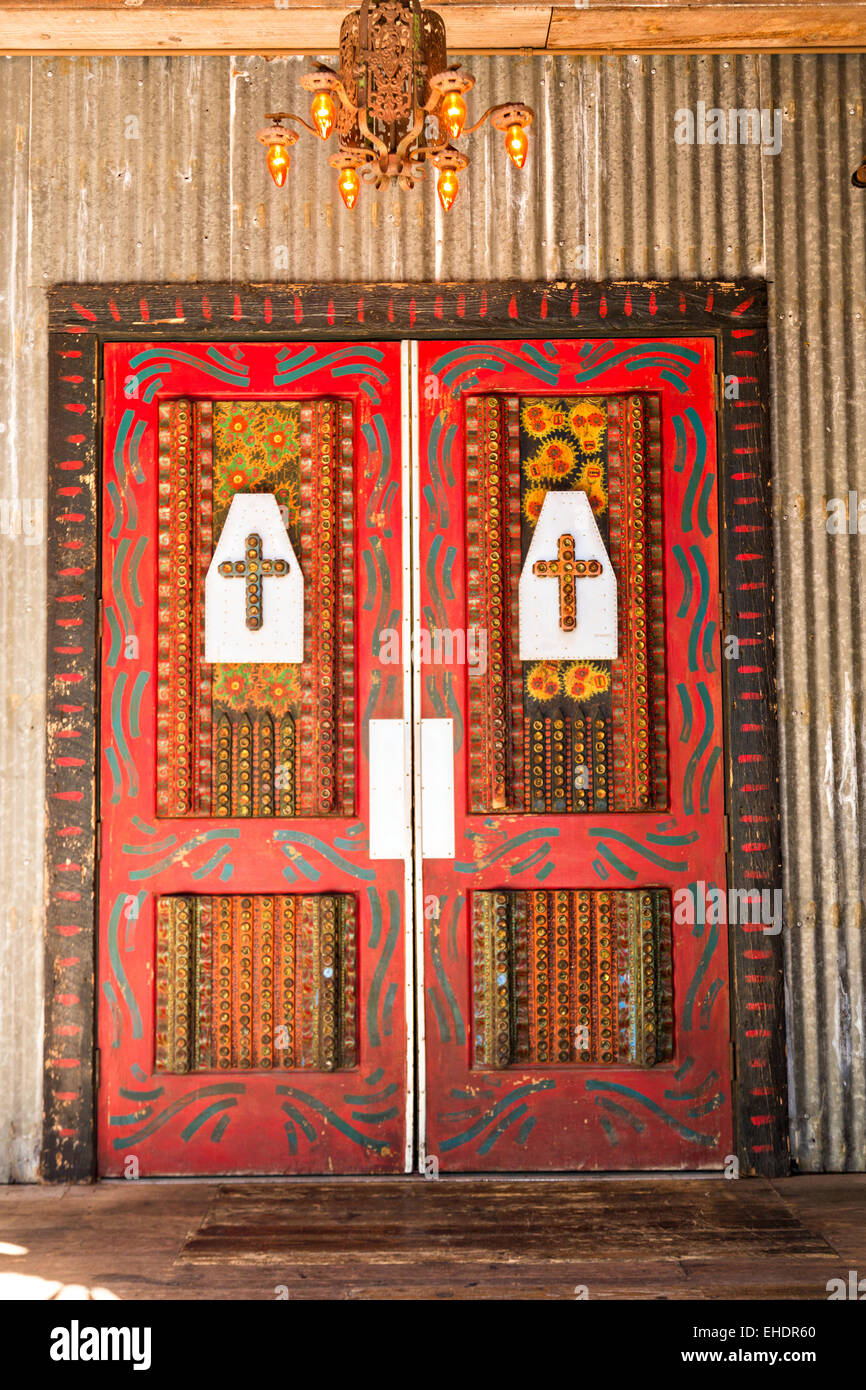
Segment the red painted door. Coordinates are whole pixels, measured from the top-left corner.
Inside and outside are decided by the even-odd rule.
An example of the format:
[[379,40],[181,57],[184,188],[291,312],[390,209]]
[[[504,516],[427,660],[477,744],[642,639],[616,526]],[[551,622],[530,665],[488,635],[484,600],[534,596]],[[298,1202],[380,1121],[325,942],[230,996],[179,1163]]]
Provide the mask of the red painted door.
[[731,1148],[727,942],[725,927],[704,921],[704,892],[726,887],[713,340],[584,340],[419,344],[419,596],[415,638],[420,655],[422,833],[443,822],[451,792],[441,764],[453,756],[454,845],[438,831],[429,837],[418,885],[422,1055],[422,1128],[429,1170],[662,1169],[720,1167]]
[[[110,345],[105,356],[99,1035],[99,1162],[103,1175],[403,1171],[410,1151],[411,1078],[407,1067],[405,862],[369,855],[369,722],[408,716],[400,666],[384,672],[378,661],[381,631],[399,629],[403,616],[403,485],[401,473],[400,347],[315,343]],[[259,657],[279,603],[298,649],[280,646]]]

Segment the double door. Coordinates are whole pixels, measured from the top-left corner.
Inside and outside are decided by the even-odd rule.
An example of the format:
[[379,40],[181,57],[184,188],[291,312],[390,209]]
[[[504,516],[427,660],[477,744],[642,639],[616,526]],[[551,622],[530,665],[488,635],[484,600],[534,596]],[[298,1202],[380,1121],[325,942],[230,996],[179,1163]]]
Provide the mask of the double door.
[[731,1148],[727,939],[702,909],[708,888],[725,886],[713,340],[565,340],[559,342],[111,344],[105,358],[99,993],[99,1153],[103,1175],[357,1173],[720,1167]]

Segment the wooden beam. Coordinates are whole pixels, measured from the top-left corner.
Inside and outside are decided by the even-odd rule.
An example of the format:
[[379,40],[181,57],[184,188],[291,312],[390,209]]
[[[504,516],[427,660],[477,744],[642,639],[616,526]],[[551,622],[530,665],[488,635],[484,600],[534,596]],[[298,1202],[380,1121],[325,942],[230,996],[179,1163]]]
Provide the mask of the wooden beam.
[[[756,3],[752,0],[579,0],[571,5],[494,3],[490,0],[431,0],[446,20],[449,53],[513,52],[614,53],[797,51],[866,51],[866,0],[777,0],[773,3]],[[198,53],[335,54],[341,20],[352,0],[308,0],[285,8],[271,0],[145,0],[138,4],[107,0],[0,0],[0,52],[24,54],[139,54]]]
[[857,1],[850,3],[796,3],[756,4],[735,0],[717,4],[662,3],[653,5],[609,3],[583,8],[558,6],[553,9],[547,47],[549,51],[590,53],[737,52],[766,51],[861,51],[866,49],[866,5]]
[[[54,3],[20,9],[16,5],[0,4],[0,51],[7,53],[160,54],[171,52],[206,53],[336,53],[341,19],[352,4],[294,6],[290,9],[276,8],[274,4],[185,5],[133,8],[122,6],[73,6]],[[487,5],[443,4],[450,52],[540,50],[546,47],[551,11],[550,5]]]

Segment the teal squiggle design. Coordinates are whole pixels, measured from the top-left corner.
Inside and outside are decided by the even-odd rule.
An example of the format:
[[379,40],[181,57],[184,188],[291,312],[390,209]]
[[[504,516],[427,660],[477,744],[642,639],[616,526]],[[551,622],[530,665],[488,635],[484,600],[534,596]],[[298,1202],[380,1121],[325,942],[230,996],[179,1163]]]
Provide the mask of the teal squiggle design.
[[276,1090],[277,1094],[290,1096],[304,1103],[311,1109],[322,1116],[335,1128],[349,1139],[363,1147],[380,1152],[389,1147],[386,1141],[376,1140],[362,1133],[346,1122],[321,1100],[295,1087],[277,1084]]
[[459,1004],[444,967],[441,950],[440,920],[438,917],[430,920],[430,950],[435,973],[448,1007],[454,1026],[455,1042],[461,1045],[466,1042],[466,1031]]
[[136,678],[131,692],[129,706],[129,728],[131,737],[136,740],[141,737],[140,722],[140,707],[144,690],[150,677],[150,671],[141,671]]
[[686,617],[693,598],[694,584],[692,572],[681,545],[673,545],[672,552],[680,567],[683,583],[683,594],[676,616],[682,618]]
[[132,538],[124,537],[120,542],[116,550],[112,568],[112,592],[118,608],[123,629],[125,634],[129,634],[134,630],[131,615],[122,581],[127,554],[133,543]]
[[425,568],[429,589],[436,611],[440,626],[444,629],[448,628],[448,623],[443,600],[440,592],[436,570],[436,563],[442,546],[443,538],[442,534],[437,534],[430,545]]
[[193,870],[192,877],[197,881],[204,879],[218,867],[226,857],[230,854],[233,847],[230,843],[219,848],[216,853],[201,866]]
[[138,585],[138,567],[148,543],[147,536],[141,536],[129,561],[126,576],[133,605],[137,608],[142,608],[143,600]]
[[286,1113],[298,1124],[308,1141],[312,1143],[316,1138],[316,1132],[313,1126],[304,1114],[297,1107],[292,1105],[290,1101],[284,1101],[281,1108]]
[[[203,1125],[214,1115],[233,1107],[237,1107],[238,1101],[235,1097],[226,1099],[215,1101],[205,1108],[186,1126],[181,1131],[181,1138],[187,1143],[198,1130]],[[225,1116],[225,1123],[215,1127],[210,1138],[217,1143],[222,1136],[229,1117]]]
[[682,381],[691,374],[691,368],[686,363],[700,363],[700,355],[693,350],[674,343],[660,340],[653,345],[638,349],[628,349],[615,352],[609,357],[594,362],[583,370],[574,374],[574,382],[578,384],[593,380],[614,366],[624,363],[629,371],[638,371],[661,364],[669,368],[677,366]]
[[694,408],[690,406],[685,409],[684,414],[692,428],[695,438],[695,456],[681,511],[681,522],[682,530],[687,533],[693,530],[694,526],[693,512],[698,486],[706,463],[708,446],[706,434],[700,416]]
[[688,659],[690,672],[696,673],[698,669],[697,651],[700,636],[707,614],[710,596],[710,583],[709,572],[705,558],[697,546],[690,546],[690,552],[694,561],[700,584],[700,592],[698,605],[691,628],[688,645]]
[[[157,874],[170,867],[190,852],[204,844],[220,838],[230,840],[238,839],[241,830],[234,828],[220,828],[197,834],[174,849],[172,853],[150,866],[128,871],[129,879],[144,880]],[[123,853],[135,853],[139,852],[136,848],[125,845],[121,847]]]
[[438,524],[443,530],[447,529],[449,522],[449,514],[447,494],[443,480],[441,456],[440,452],[443,429],[443,417],[438,413],[433,422],[428,442],[427,455],[428,468],[433,482],[433,495],[432,499],[434,504],[431,508],[430,529],[434,529],[437,523],[433,514],[434,510],[438,512]]
[[106,488],[112,507],[112,517],[111,524],[108,534],[111,539],[117,539],[122,528],[124,517],[123,505],[119,490],[114,480],[108,480]]
[[106,662],[109,668],[113,668],[119,659],[123,641],[123,634],[113,605],[108,604],[104,610],[110,633],[110,646]]
[[139,1039],[143,1037],[142,1017],[133,991],[121,961],[119,937],[121,917],[128,895],[120,892],[116,898],[109,917],[107,930],[109,957],[114,975],[128,1011],[132,1028],[132,1039]]
[[370,546],[381,578],[380,603],[375,622],[374,643],[388,625],[388,620],[391,597],[391,582],[390,569],[381,538],[374,533],[370,538]]
[[712,533],[708,515],[709,500],[715,480],[715,473],[709,473],[705,478],[698,503],[697,512],[699,529],[706,539],[710,539]]
[[138,795],[139,785],[137,770],[129,749],[123,727],[122,708],[127,678],[127,672],[121,672],[117,675],[112,693],[110,711],[112,733],[117,752],[126,773],[129,796],[133,798]]
[[720,1080],[718,1070],[712,1069],[698,1086],[679,1092],[669,1089],[664,1090],[664,1098],[679,1101],[697,1101],[707,1087]]
[[453,567],[457,554],[456,547],[451,545],[446,549],[443,565],[442,573],[443,587],[446,597],[451,601],[455,600],[455,595],[453,587],[452,576]]
[[120,1137],[113,1141],[112,1147],[117,1150],[125,1149],[149,1137],[183,1109],[199,1100],[212,1096],[241,1095],[246,1092],[246,1085],[242,1083],[221,1083],[201,1087],[180,1098],[168,1106],[148,1124],[131,1135],[124,1138]]
[[700,810],[703,814],[707,814],[709,810],[709,800],[710,790],[713,774],[721,756],[721,749],[719,745],[715,745],[710,754],[701,779],[699,797]]
[[675,687],[680,700],[682,715],[682,726],[679,738],[680,742],[687,743],[691,734],[693,718],[693,711],[691,701],[687,687],[681,682]]
[[683,805],[686,814],[694,814],[694,780],[698,766],[711,741],[714,732],[715,718],[711,699],[704,681],[698,681],[697,690],[704,713],[704,728],[700,739],[689,759],[683,778]]
[[432,369],[449,388],[462,376],[484,369],[501,374],[505,364],[515,365],[531,377],[553,387],[558,383],[561,369],[559,363],[550,361],[534,350],[519,354],[490,344],[477,344],[467,348],[463,346],[452,349],[436,359]]
[[[676,871],[685,871],[688,867],[688,861],[667,859],[625,833],[611,829],[597,828],[589,828],[590,836],[599,840],[598,851],[621,872],[633,880],[636,876],[636,872],[618,860],[602,840],[612,840],[623,844],[633,852],[659,867]],[[674,837],[666,841],[659,837],[652,837],[656,843],[667,844],[678,844],[693,843],[699,838],[696,831],[684,837]]]
[[120,804],[122,789],[122,775],[119,762],[114,748],[106,747],[104,752],[112,777],[112,788],[108,804],[115,805]]
[[[226,371],[215,361],[177,350],[160,347],[143,351],[131,358],[129,364],[134,373],[127,388],[142,387],[147,380],[151,382],[142,394],[145,401],[149,402],[162,383],[151,379],[164,372],[170,373],[175,362],[190,366],[205,375],[240,388],[249,384],[249,369],[239,364]],[[223,356],[222,363],[227,362]]]
[[672,422],[675,434],[675,449],[673,463],[673,468],[676,473],[681,473],[685,466],[687,450],[687,442],[684,422],[681,415],[675,415]]
[[688,1141],[705,1147],[713,1147],[716,1137],[702,1134],[678,1121],[654,1101],[632,1088],[618,1083],[591,1079],[586,1081],[586,1091],[591,1092],[615,1092],[643,1106],[651,1113],[677,1132]]
[[[526,1096],[545,1090],[555,1089],[556,1083],[552,1078],[518,1085],[507,1095],[497,1101],[472,1125],[465,1130],[439,1143],[440,1152],[447,1152],[463,1146],[481,1135],[488,1126],[517,1101],[521,1100]],[[523,1113],[526,1107],[524,1105],[519,1113]]]
[[464,734],[464,728],[461,710],[455,694],[453,674],[445,671],[443,681],[446,704],[454,720],[454,744],[455,752],[459,752],[462,746]]
[[558,829],[551,827],[540,827],[536,830],[528,831],[512,837],[490,852],[477,862],[464,862],[454,863],[456,871],[462,873],[475,873],[490,867],[508,853],[521,845],[546,836],[558,838],[559,834]]
[[[320,838],[304,832],[292,830],[274,831],[273,839],[281,844],[284,853],[295,862],[302,863],[293,854],[290,847],[297,844],[304,845],[312,849],[340,870],[359,880],[375,881],[375,871],[363,869],[349,861],[326,842]],[[292,883],[296,876],[291,868],[282,870],[284,874]]]
[[[380,1046],[382,1041],[379,1025],[379,1001],[382,988],[399,935],[400,925],[400,905],[399,894],[391,888],[388,892],[389,924],[388,931],[371,982],[367,1003],[367,1028],[370,1045],[374,1047]],[[381,899],[377,889],[368,887],[367,894],[373,916],[375,935],[377,942],[382,921]]]

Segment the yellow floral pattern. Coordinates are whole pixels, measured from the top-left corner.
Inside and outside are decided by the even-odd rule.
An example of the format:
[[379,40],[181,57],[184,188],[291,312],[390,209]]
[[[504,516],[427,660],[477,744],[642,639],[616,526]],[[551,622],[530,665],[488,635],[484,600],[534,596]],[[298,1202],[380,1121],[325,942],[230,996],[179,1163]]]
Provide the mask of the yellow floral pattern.
[[607,405],[604,397],[582,396],[567,398],[528,398],[521,401],[520,422],[524,436],[522,513],[529,526],[536,525],[546,490],[567,488],[586,492],[596,516],[602,516],[608,507],[607,473],[604,453],[608,434]]
[[[531,530],[536,526],[547,491],[565,489],[585,492],[596,517],[603,518],[609,506],[607,461],[608,405],[603,396],[523,398],[520,406],[522,488],[521,509],[525,525]],[[542,661],[524,667],[525,696],[531,704],[562,707],[564,701],[578,704],[591,701],[610,692],[611,680],[610,663],[587,661],[572,662]],[[528,542],[524,532],[524,548]]]
[[289,531],[294,536],[300,514],[300,402],[237,402],[215,402],[213,412],[214,452],[214,530],[217,537],[235,493],[265,492],[274,494],[284,513]]
[[[214,542],[218,538],[235,493],[274,493],[297,552],[299,544],[300,496],[300,403],[296,401],[224,401],[213,404],[213,470]],[[301,697],[301,665],[249,664],[217,664],[212,667],[214,707],[251,715],[268,712],[277,719],[284,713],[298,714]]]

